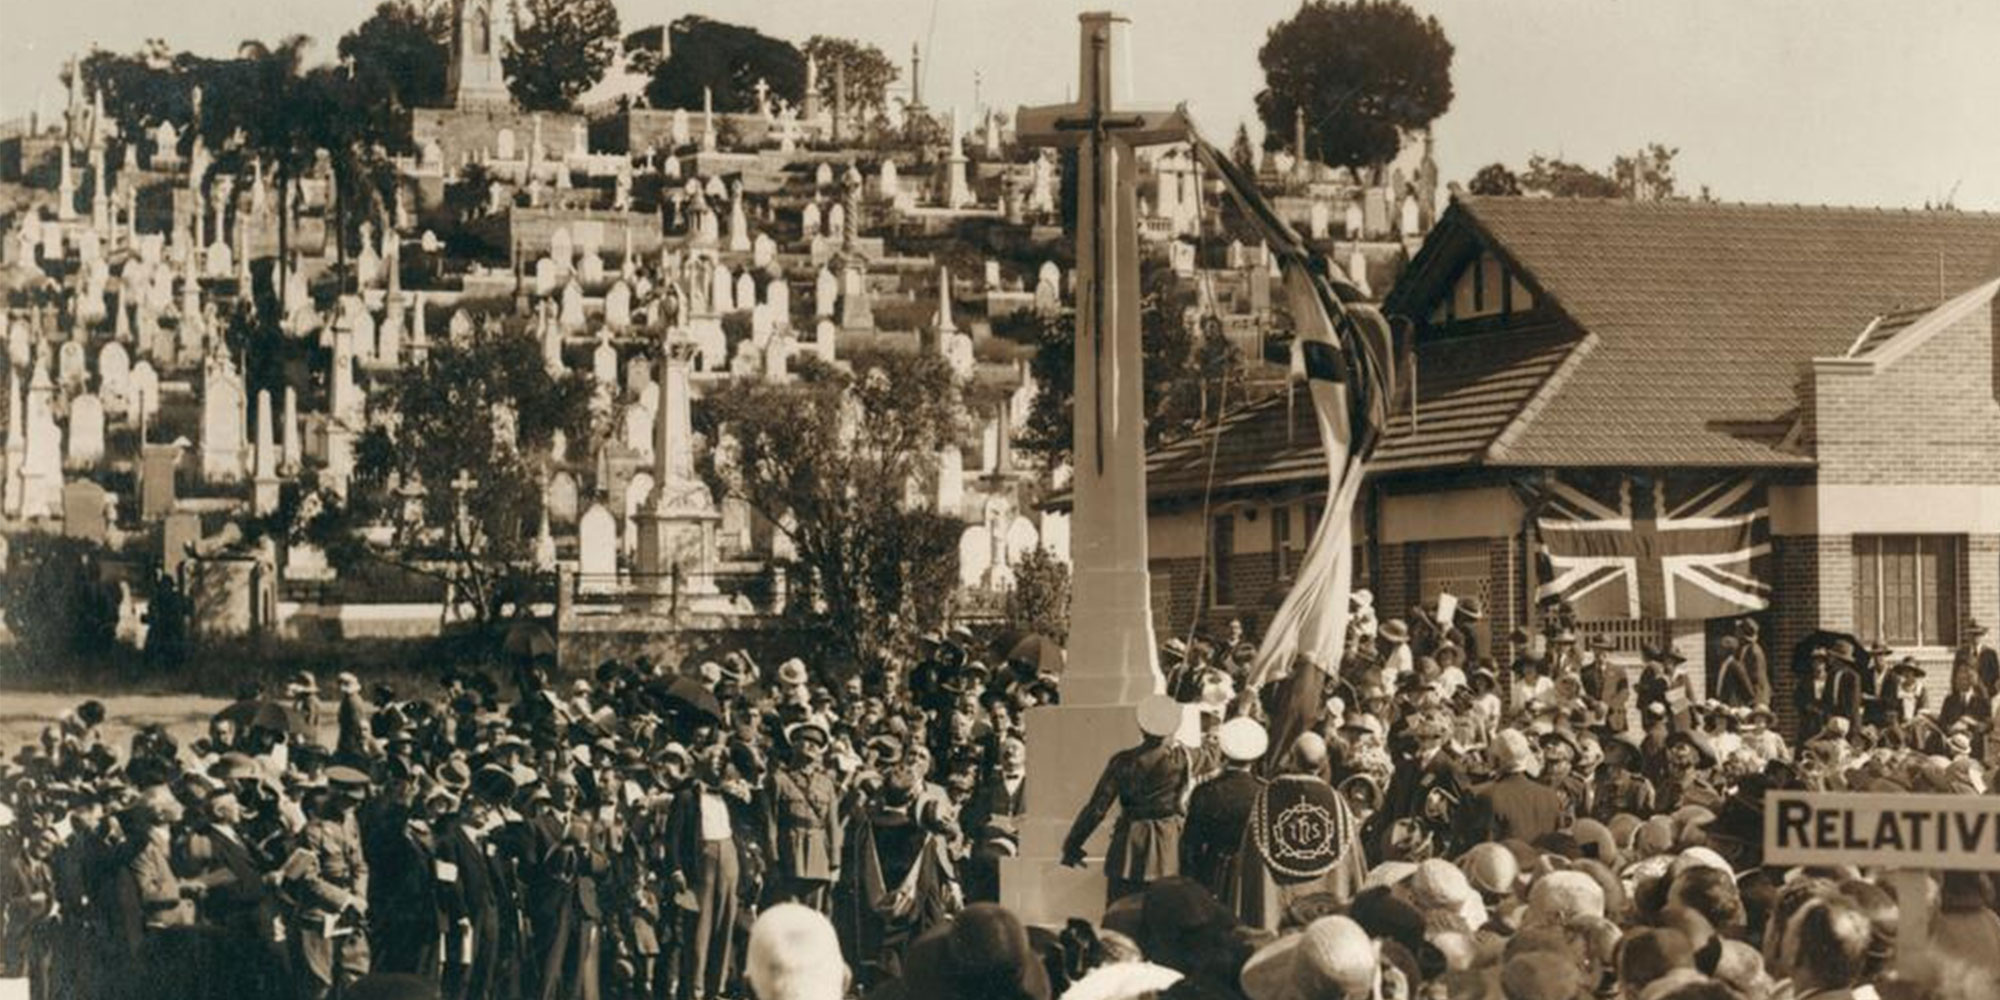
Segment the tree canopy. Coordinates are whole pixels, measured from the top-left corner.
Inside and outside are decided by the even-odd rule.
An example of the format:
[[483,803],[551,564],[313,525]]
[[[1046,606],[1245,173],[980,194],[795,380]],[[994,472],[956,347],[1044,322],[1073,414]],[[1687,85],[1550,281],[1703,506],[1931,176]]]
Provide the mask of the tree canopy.
[[[1215,328],[1189,322],[1196,292],[1160,263],[1147,263],[1142,272],[1142,380],[1147,447],[1183,436],[1220,411],[1244,401],[1245,361],[1240,352]],[[1039,388],[1017,445],[1025,451],[1041,455],[1051,466],[1068,460],[1072,452],[1075,324],[1072,316],[1053,317],[1043,325],[1040,348],[1029,365]]]
[[[296,532],[325,549],[338,568],[384,562],[447,582],[455,599],[471,604],[481,621],[495,620],[529,577],[532,538],[539,521],[555,432],[560,430],[575,451],[590,447],[589,382],[583,373],[549,374],[536,339],[522,330],[494,327],[464,343],[434,342],[423,365],[405,367],[371,393],[371,405],[380,404],[391,417],[368,431],[356,444],[356,474],[345,503],[323,494],[299,516]],[[381,549],[364,540],[362,529],[370,524],[394,526],[393,544]],[[471,486],[454,486],[462,473],[471,475]]]
[[620,49],[622,36],[618,12],[612,0],[523,0],[519,8],[521,16],[501,58],[511,94],[527,110],[570,111],[575,98],[600,81]]
[[847,109],[865,117],[886,110],[888,89],[900,76],[900,67],[877,46],[850,39],[815,34],[803,45],[803,51],[818,62],[816,86],[823,106],[831,110],[836,97],[837,69],[844,68]]
[[1562,198],[1595,198],[1641,200],[1679,198],[1673,162],[1679,149],[1652,142],[1635,154],[1615,156],[1608,170],[1601,171],[1557,157],[1533,154],[1525,170],[1517,173],[1500,163],[1489,164],[1472,177],[1468,190],[1475,195],[1533,195]]
[[384,0],[369,18],[339,40],[338,55],[352,63],[356,78],[375,82],[388,91],[403,108],[441,106],[446,96],[451,28],[448,5],[423,7],[409,0]]
[[954,519],[906,503],[911,486],[935,476],[938,449],[958,438],[964,420],[951,368],[936,354],[884,353],[852,356],[852,375],[802,355],[797,381],[783,385],[736,379],[706,398],[696,416],[715,441],[724,427],[730,444],[710,449],[709,474],[717,491],[737,495],[773,523],[786,526],[802,571],[788,606],[804,625],[824,636],[828,649],[854,663],[875,663],[907,630],[939,626],[957,582],[957,541],[963,526]]
[[805,55],[789,42],[762,34],[754,29],[687,14],[670,25],[670,56],[660,67],[648,89],[648,98],[655,108],[702,108],[704,87],[710,89],[716,112],[746,112],[756,109],[756,83],[762,78],[773,96],[795,103],[802,99],[805,79]]
[[1401,0],[1307,0],[1294,16],[1273,26],[1258,53],[1267,84],[1254,100],[1266,131],[1266,149],[1287,148],[1293,141],[1296,110],[1304,109],[1307,155],[1326,164],[1356,168],[1378,166],[1396,155],[1406,131],[1426,127],[1449,108],[1453,97],[1451,66],[1454,49],[1434,17],[1421,17]]

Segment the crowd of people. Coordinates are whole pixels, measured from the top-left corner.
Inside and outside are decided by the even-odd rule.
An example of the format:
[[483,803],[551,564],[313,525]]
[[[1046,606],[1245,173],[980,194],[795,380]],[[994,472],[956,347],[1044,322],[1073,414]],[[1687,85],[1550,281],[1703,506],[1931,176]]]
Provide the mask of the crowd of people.
[[[0,781],[0,969],[47,998],[251,997],[666,998],[1031,1000],[1166,997],[1260,1000],[1842,1000],[1977,1000],[2000,996],[2000,915],[1985,875],[1942,873],[1929,907],[1925,963],[1897,962],[1897,901],[1862,870],[1776,868],[1761,857],[1763,794],[1781,788],[1987,793],[2000,743],[1988,738],[2000,665],[1976,624],[1956,654],[1951,692],[1932,705],[1914,663],[1834,637],[1800,659],[1792,739],[1777,732],[1772,662],[1749,620],[1717,648],[1714,681],[1697,686],[1673,649],[1647,646],[1636,672],[1560,616],[1512,637],[1505,667],[1479,649],[1477,601],[1378,621],[1360,593],[1342,662],[1324,670],[1302,659],[1284,679],[1258,685],[1241,627],[1165,648],[1167,691],[1137,706],[1132,747],[1110,758],[1063,846],[1061,864],[1104,868],[1106,907],[1033,927],[999,904],[1001,859],[1014,855],[1032,786],[1021,723],[1029,709],[1059,701],[1060,678],[1028,662],[984,663],[969,632],[922,636],[909,657],[851,676],[822,675],[798,658],[767,669],[742,653],[680,665],[611,662],[568,680],[544,660],[449,674],[425,695],[337,676],[326,720],[319,678],[304,672],[279,692],[247,687],[191,741],[151,726],[108,746],[103,705],[84,702],[9,757]],[[1107,820],[1109,849],[1089,859]]]

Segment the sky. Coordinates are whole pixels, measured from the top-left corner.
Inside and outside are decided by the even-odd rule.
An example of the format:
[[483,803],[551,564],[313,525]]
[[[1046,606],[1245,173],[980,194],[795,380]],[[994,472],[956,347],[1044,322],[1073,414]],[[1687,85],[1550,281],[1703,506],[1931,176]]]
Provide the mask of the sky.
[[[1435,125],[1437,158],[1445,180],[1465,180],[1488,162],[1520,166],[1537,151],[1603,169],[1615,156],[1657,141],[1681,150],[1675,165],[1685,191],[1702,186],[1727,201],[1915,208],[1950,197],[1961,209],[2000,210],[2000,57],[2000,1],[1981,0],[1410,0],[1421,11],[1436,17],[1455,46],[1455,103]],[[1239,121],[1254,122],[1253,97],[1263,82],[1255,54],[1270,26],[1293,13],[1298,0],[743,0],[617,0],[628,31],[694,12],[799,42],[819,32],[876,43],[906,66],[912,42],[924,47],[923,94],[931,107],[958,106],[968,122],[976,106],[1059,103],[1075,92],[1078,12],[1107,7],[1130,15],[1132,103],[1159,107],[1184,101],[1211,140],[1226,144]],[[331,60],[338,37],[365,18],[376,0],[0,0],[0,118],[24,115],[36,104],[59,109],[61,61],[92,44],[129,52],[153,36],[201,54],[227,55],[245,38],[273,39],[299,31],[317,39],[316,56]]]

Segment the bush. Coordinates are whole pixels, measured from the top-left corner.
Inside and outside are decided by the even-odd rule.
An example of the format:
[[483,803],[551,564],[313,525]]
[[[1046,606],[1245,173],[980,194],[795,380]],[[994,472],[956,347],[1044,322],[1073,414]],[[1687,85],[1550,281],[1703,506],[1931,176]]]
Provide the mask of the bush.
[[117,588],[104,580],[101,571],[105,549],[93,541],[46,534],[24,534],[14,538],[6,572],[0,575],[0,612],[20,643],[22,655],[28,668],[35,671],[79,657],[99,656],[109,651],[115,642],[120,596]]

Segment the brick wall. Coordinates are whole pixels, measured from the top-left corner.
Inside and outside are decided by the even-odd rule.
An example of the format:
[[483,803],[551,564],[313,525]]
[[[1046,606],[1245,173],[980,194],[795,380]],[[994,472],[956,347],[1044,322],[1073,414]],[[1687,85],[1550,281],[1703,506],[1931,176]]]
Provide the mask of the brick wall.
[[1960,567],[1960,579],[1965,581],[1961,597],[1960,620],[1974,619],[1991,628],[2000,626],[2000,534],[1976,534],[1968,537],[1963,549],[1964,559]]
[[[419,149],[434,139],[443,153],[446,166],[453,169],[469,154],[494,156],[501,130],[510,128],[514,133],[516,156],[525,158],[535,133],[535,114],[504,107],[456,109],[419,108],[412,111],[412,141]],[[545,112],[540,114],[543,153],[545,157],[559,160],[573,148],[575,126],[584,120],[578,115]]]
[[1995,307],[1985,304],[1877,371],[1820,368],[1816,373],[1813,408],[1819,483],[1825,484],[1916,485],[2000,483],[2000,374],[2000,346],[1995,343]]

